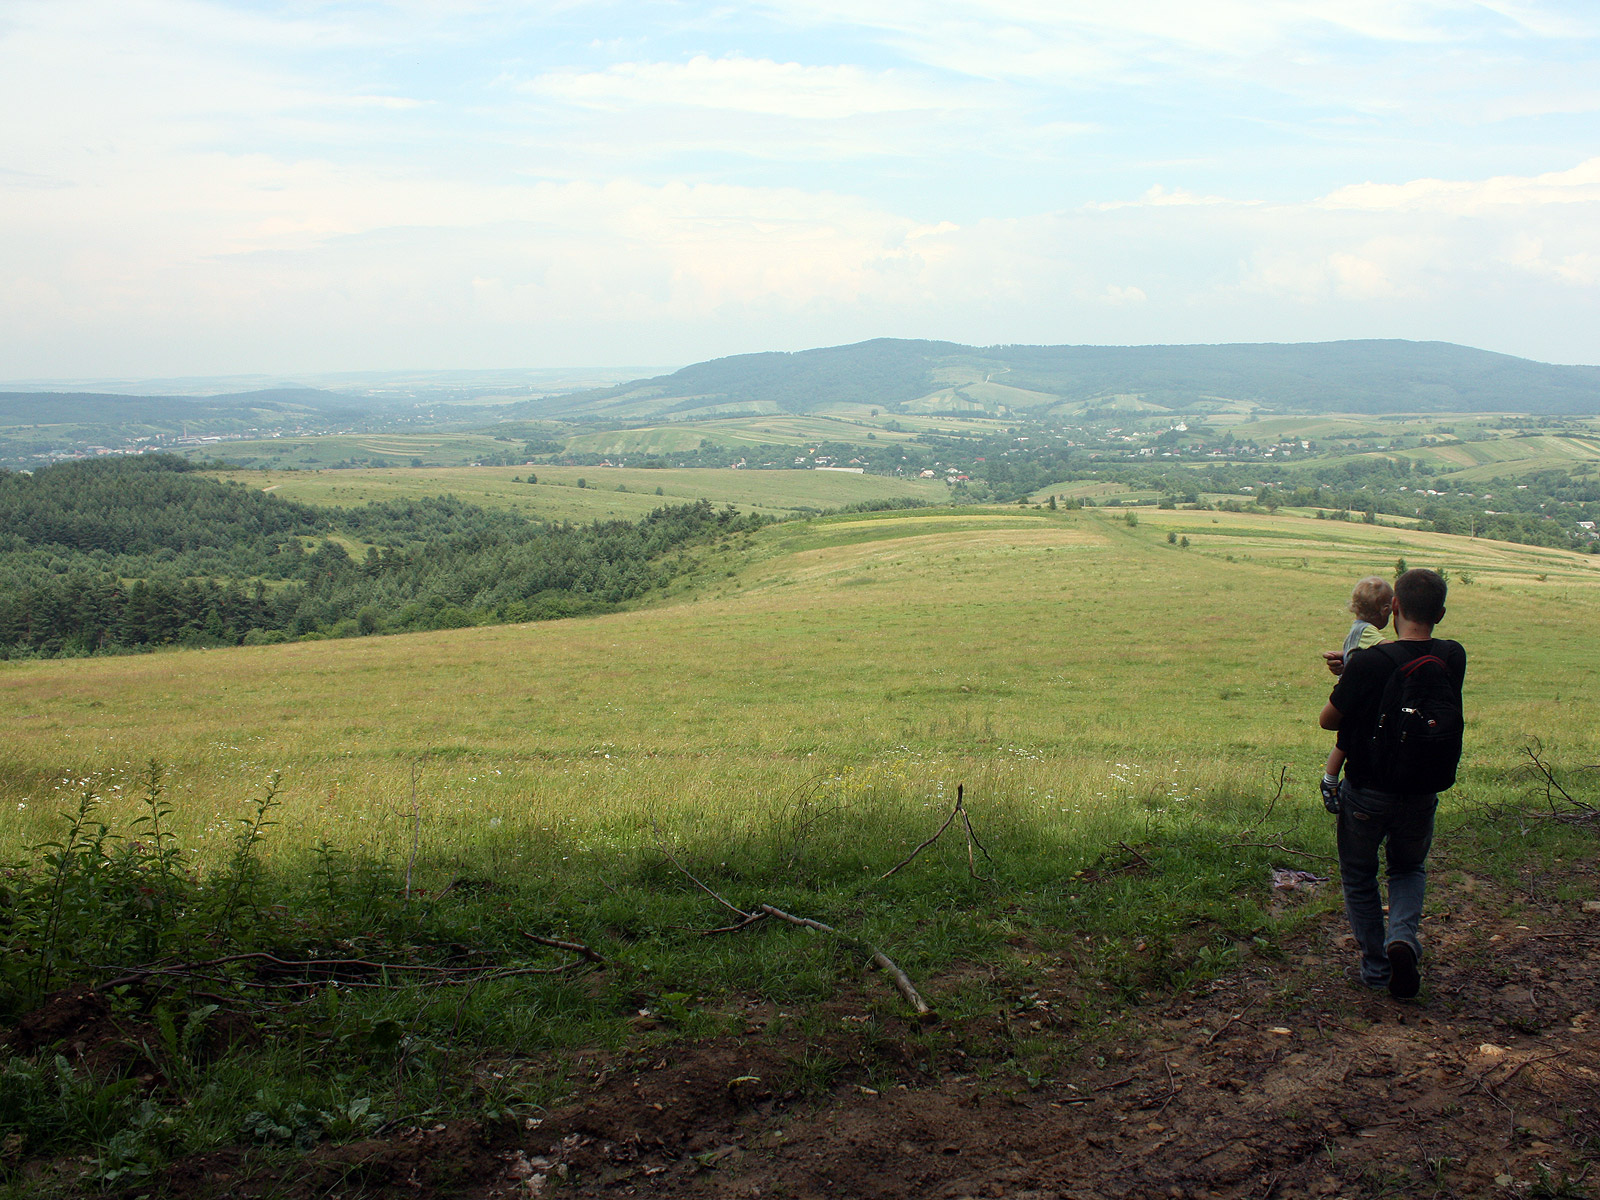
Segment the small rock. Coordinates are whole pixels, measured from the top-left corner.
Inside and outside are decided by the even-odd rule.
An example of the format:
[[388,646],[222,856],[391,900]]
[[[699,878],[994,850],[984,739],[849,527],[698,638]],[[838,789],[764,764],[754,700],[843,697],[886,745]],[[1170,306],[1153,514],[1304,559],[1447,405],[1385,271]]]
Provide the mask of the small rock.
[[1292,1032],[1289,1028],[1278,1026],[1268,1028],[1267,1032],[1272,1035],[1282,1037],[1292,1036]]
[[1600,900],[1587,900],[1582,902],[1582,911],[1591,914],[1600,914]]
[[1484,1057],[1497,1059],[1504,1057],[1507,1052],[1505,1048],[1489,1043],[1483,1043],[1478,1048],[1478,1054]]

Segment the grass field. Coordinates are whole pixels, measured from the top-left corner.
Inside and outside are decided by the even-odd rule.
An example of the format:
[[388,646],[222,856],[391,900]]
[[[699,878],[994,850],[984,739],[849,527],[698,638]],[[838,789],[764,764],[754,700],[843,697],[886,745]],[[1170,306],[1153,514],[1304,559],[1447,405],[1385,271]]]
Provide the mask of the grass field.
[[175,452],[200,460],[223,459],[253,466],[299,470],[317,470],[348,461],[366,461],[376,457],[393,461],[396,466],[407,465],[415,458],[430,466],[465,466],[482,457],[520,450],[522,443],[476,433],[411,433],[347,434],[232,440],[190,448],[179,447]]
[[1349,585],[1396,562],[1443,567],[1456,579],[1443,632],[1469,646],[1471,723],[1460,803],[1502,782],[1529,736],[1577,762],[1595,761],[1600,563],[1564,552],[1301,518],[1142,510],[1134,527],[1113,513],[965,510],[868,515],[781,524],[714,555],[668,600],[648,610],[583,620],[400,637],[0,666],[2,859],[52,832],[57,807],[86,777],[120,785],[150,756],[168,763],[183,834],[204,848],[272,772],[283,772],[285,845],[318,839],[394,854],[407,842],[412,766],[419,763],[428,869],[567,870],[587,856],[628,859],[650,843],[651,820],[698,846],[733,845],[822,801],[898,827],[943,807],[960,781],[976,809],[1016,837],[1088,845],[1108,827],[1257,802],[1283,765],[1305,799],[1328,741],[1313,722],[1330,683],[1317,654],[1342,638]]
[[503,467],[345,469],[334,471],[267,471],[217,472],[217,476],[269,491],[286,499],[321,505],[353,506],[373,501],[410,499],[447,494],[484,507],[512,509],[541,520],[637,519],[666,504],[682,504],[707,499],[719,507],[729,503],[742,510],[782,515],[879,499],[915,498],[938,504],[949,496],[944,482],[824,471],[543,467]]

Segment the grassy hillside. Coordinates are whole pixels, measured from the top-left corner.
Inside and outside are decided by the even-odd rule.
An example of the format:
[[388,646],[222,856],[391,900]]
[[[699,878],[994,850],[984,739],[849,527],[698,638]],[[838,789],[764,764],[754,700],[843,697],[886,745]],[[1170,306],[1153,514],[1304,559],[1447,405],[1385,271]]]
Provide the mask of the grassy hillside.
[[1511,478],[1537,471],[1550,470],[1571,471],[1600,470],[1600,437],[1566,436],[1532,436],[1451,443],[1404,452],[1406,457],[1429,463],[1446,472],[1451,482],[1478,482],[1494,478]]
[[1,793],[7,854],[51,831],[66,781],[95,775],[115,780],[152,754],[170,763],[182,829],[204,846],[270,771],[284,771],[285,823],[302,845],[315,838],[395,852],[408,834],[397,810],[416,761],[425,762],[425,861],[436,866],[566,862],[585,854],[632,856],[652,818],[700,845],[738,838],[789,813],[799,796],[824,794],[848,806],[937,807],[956,782],[1012,828],[1070,840],[1138,805],[1234,803],[1285,765],[1305,792],[1326,744],[1313,719],[1330,684],[1316,653],[1339,642],[1350,583],[1398,559],[1447,568],[1455,579],[1446,628],[1472,652],[1467,768],[1457,803],[1502,779],[1529,735],[1593,762],[1600,651],[1588,633],[1600,619],[1600,566],[1591,557],[1366,526],[1228,514],[1144,511],[1135,527],[1107,512],[1045,514],[1026,510],[859,516],[774,526],[712,555],[673,601],[650,611],[574,621],[353,641],[0,666]]

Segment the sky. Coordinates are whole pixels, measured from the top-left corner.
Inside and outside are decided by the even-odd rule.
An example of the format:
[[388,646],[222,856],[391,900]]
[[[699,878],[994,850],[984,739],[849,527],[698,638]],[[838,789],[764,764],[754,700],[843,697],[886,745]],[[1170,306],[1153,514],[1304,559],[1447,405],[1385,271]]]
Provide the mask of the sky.
[[0,0],[0,379],[683,364],[724,355],[908,336],[976,344],[1153,344],[1397,338],[1450,341],[1552,362],[1600,364],[1600,7],[1591,0],[749,0],[742,3],[465,0]]

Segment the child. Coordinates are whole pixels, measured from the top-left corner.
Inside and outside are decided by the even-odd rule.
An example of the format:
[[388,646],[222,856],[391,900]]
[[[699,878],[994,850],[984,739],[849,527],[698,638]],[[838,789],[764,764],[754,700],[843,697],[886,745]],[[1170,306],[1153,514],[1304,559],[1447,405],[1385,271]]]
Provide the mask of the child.
[[[1392,586],[1379,576],[1369,576],[1360,580],[1355,587],[1348,608],[1356,616],[1340,653],[1325,652],[1324,657],[1332,673],[1341,674],[1348,656],[1358,649],[1365,649],[1383,641],[1381,631],[1389,621],[1394,595]],[[1339,775],[1345,760],[1345,752],[1336,745],[1328,756],[1321,785],[1321,793],[1325,808],[1331,813],[1338,813]]]

